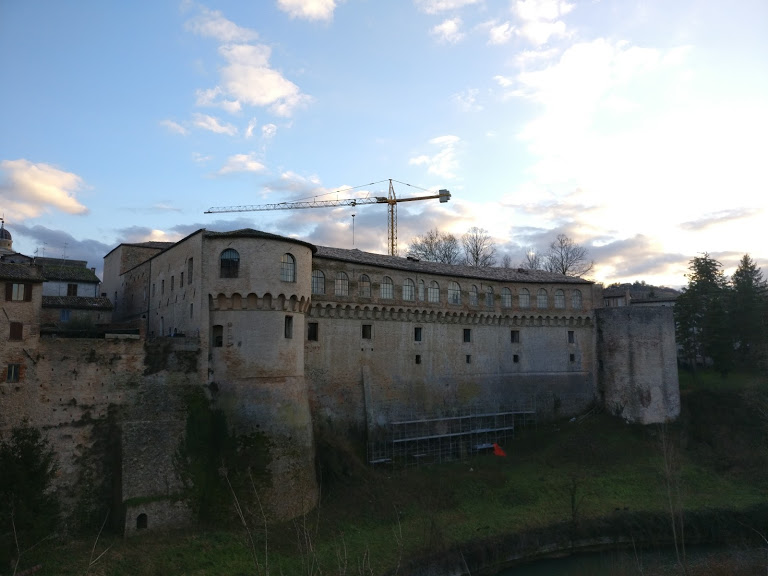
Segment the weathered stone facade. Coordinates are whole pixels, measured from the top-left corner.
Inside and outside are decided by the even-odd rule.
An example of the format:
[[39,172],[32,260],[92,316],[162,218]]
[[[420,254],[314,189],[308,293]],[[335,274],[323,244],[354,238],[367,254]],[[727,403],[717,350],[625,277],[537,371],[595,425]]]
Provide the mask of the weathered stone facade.
[[[371,436],[389,422],[414,416],[431,417],[462,411],[492,411],[532,405],[543,416],[574,414],[599,400],[607,407],[622,404],[624,417],[646,423],[673,419],[679,410],[673,323],[661,310],[632,311],[631,319],[603,312],[601,290],[590,281],[537,271],[452,266],[327,247],[252,230],[221,233],[199,230],[175,244],[120,245],[105,257],[104,291],[115,299],[114,320],[141,326],[136,340],[59,339],[39,336],[42,296],[39,281],[32,281],[31,301],[7,306],[24,320],[24,339],[3,347],[3,365],[15,358],[25,367],[19,382],[0,383],[0,431],[26,420],[46,431],[63,461],[58,486],[71,508],[83,501],[82,489],[99,469],[110,485],[95,491],[119,503],[125,532],[188,522],[191,515],[180,500],[181,482],[174,458],[185,437],[188,392],[204,393],[214,408],[223,411],[234,435],[264,434],[269,444],[269,480],[262,497],[270,517],[289,518],[311,509],[317,501],[314,432],[319,424],[331,423],[337,431]],[[8,331],[7,318],[0,317],[0,329]]]

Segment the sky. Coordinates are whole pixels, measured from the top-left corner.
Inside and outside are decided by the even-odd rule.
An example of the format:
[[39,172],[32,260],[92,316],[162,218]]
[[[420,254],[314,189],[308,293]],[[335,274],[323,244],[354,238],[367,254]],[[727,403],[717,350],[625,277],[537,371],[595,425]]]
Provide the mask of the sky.
[[749,252],[768,277],[768,158],[768,2],[688,0],[261,0],[104,2],[100,0],[1,0],[0,9],[0,211],[20,253],[87,260],[101,272],[103,256],[121,242],[175,241],[200,228],[222,231],[250,227],[329,246],[387,253],[386,205],[205,214],[208,208],[387,195],[390,177],[398,198],[428,195],[448,188],[451,201],[423,200],[398,204],[398,248],[402,257],[413,238],[435,228],[460,237],[472,227],[484,228],[495,241],[499,261],[505,254],[517,266],[531,250],[540,253],[561,233],[585,247],[596,265],[591,277],[606,284],[642,280],[655,285],[683,286],[690,259],[707,251],[731,274],[743,254]]

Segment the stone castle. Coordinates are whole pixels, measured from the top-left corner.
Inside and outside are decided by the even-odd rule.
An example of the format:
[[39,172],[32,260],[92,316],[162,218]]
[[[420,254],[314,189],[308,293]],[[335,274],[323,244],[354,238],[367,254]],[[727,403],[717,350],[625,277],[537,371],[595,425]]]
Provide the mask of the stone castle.
[[[120,244],[104,257],[104,279],[97,293],[79,296],[71,278],[84,277],[85,263],[34,261],[12,252],[8,230],[1,230],[6,242],[0,248],[0,278],[7,290],[0,325],[6,335],[0,355],[0,432],[26,421],[43,430],[58,453],[61,467],[57,487],[70,509],[110,498],[124,519],[125,532],[188,522],[174,459],[185,432],[185,392],[203,390],[237,434],[262,433],[268,438],[270,483],[262,496],[271,517],[290,518],[312,509],[319,495],[315,471],[315,435],[319,426],[331,426],[336,432],[371,439],[393,422],[413,418],[435,418],[461,412],[494,413],[527,405],[543,417],[574,415],[596,404],[631,421],[650,423],[675,419],[680,409],[672,312],[670,308],[603,308],[602,288],[587,280],[534,270],[456,266],[330,247],[250,229],[227,232],[200,230],[175,243]],[[68,296],[47,295],[56,287],[61,293],[65,284]]]

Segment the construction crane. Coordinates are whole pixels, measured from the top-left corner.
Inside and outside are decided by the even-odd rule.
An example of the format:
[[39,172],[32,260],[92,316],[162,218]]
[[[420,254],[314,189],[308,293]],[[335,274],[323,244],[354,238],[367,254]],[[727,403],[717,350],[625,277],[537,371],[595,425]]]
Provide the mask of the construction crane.
[[236,212],[281,210],[334,207],[345,206],[355,206],[371,204],[388,204],[388,246],[389,254],[394,256],[398,255],[397,240],[397,204],[403,202],[437,199],[442,203],[448,202],[451,196],[450,192],[445,189],[439,190],[438,194],[405,198],[396,198],[392,179],[389,179],[389,189],[387,197],[379,196],[360,198],[352,198],[332,200],[319,200],[288,202],[284,202],[272,204],[250,205],[222,207],[213,207],[206,211],[205,214]]

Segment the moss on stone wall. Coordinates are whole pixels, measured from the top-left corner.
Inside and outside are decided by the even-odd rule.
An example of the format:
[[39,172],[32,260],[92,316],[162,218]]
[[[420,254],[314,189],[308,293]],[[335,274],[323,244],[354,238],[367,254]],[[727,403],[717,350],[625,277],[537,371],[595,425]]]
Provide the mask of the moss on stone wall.
[[120,432],[121,408],[114,404],[109,404],[106,417],[98,419],[89,419],[92,443],[81,452],[77,459],[76,465],[79,471],[78,482],[71,487],[73,499],[76,503],[68,523],[76,532],[96,533],[107,518],[107,525],[118,531],[122,529],[123,522],[121,502],[121,436]]
[[270,462],[269,446],[266,438],[262,433],[234,435],[230,432],[225,415],[221,410],[213,409],[209,400],[202,389],[193,389],[186,396],[187,415],[185,436],[176,453],[177,471],[184,485],[184,499],[199,521],[207,523],[226,522],[232,515],[233,493],[242,503],[257,500],[260,489],[269,484],[268,466]]

